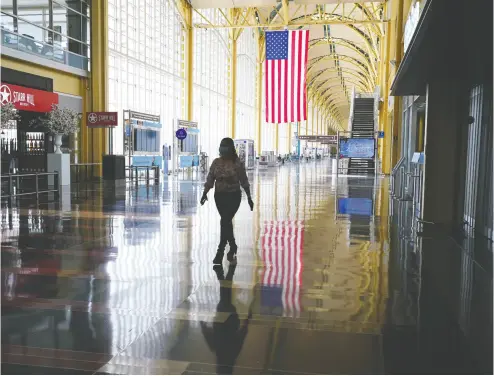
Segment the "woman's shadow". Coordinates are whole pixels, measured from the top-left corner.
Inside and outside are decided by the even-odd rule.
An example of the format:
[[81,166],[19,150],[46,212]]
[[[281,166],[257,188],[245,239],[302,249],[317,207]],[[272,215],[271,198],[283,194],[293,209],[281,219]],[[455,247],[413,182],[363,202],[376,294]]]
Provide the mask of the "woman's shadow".
[[201,321],[201,328],[206,341],[210,350],[216,354],[217,368],[217,374],[233,374],[233,368],[244,343],[248,330],[248,325],[252,315],[252,302],[249,308],[248,318],[241,325],[239,317],[235,306],[232,302],[232,281],[237,264],[230,264],[225,278],[222,265],[215,265],[213,268],[220,283],[220,300],[217,306],[217,313],[225,313],[229,315],[224,322],[220,322],[214,321],[212,327],[208,326],[206,322]]

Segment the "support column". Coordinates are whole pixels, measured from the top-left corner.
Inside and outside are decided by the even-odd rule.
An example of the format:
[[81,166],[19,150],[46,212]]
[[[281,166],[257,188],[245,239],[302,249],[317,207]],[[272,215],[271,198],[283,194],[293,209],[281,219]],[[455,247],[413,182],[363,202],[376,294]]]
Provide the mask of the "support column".
[[291,147],[292,141],[292,123],[290,122],[287,127],[288,135],[287,139],[288,147],[287,149],[289,153],[291,153],[292,145]]
[[279,141],[279,125],[277,122],[275,125],[275,149],[276,155],[278,155]]
[[[91,69],[90,92],[90,103],[91,111],[107,111],[108,107],[108,4],[107,0],[95,1],[91,8]],[[107,153],[109,148],[108,141],[108,129],[92,129],[87,132],[82,133],[83,138],[82,143],[88,150],[83,150],[82,156],[86,155],[89,160],[83,162],[98,163],[102,163],[103,155]],[[102,169],[100,165],[96,170],[96,176],[102,176]],[[85,120],[81,126],[86,127]]]
[[[392,169],[399,159],[399,152],[401,132],[401,121],[402,117],[401,108],[402,97],[394,97],[394,109],[392,139],[392,146],[391,163],[390,168]],[[396,67],[400,66],[403,55],[403,22],[404,0],[398,0],[398,9],[396,20],[397,24],[395,36],[396,42],[395,53]]]
[[259,34],[258,41],[258,51],[257,74],[257,134],[256,147],[258,151],[258,154],[260,154],[262,150],[262,86],[263,82],[262,78],[263,72],[263,66],[265,50],[264,47],[264,36]]
[[188,121],[193,121],[193,58],[194,32],[192,26],[192,7],[189,6],[184,9],[185,13],[185,18],[187,23],[186,27],[185,54],[186,62],[185,60],[186,80],[186,89],[185,91],[186,95],[185,99],[186,117]]
[[449,76],[442,79],[438,79],[428,84],[427,91],[426,117],[425,124],[425,153],[423,195],[422,209],[421,213],[424,220],[448,226],[458,222],[456,216],[458,212],[456,205],[462,204],[457,200],[458,184],[458,174],[462,164],[457,162],[462,154],[459,141],[461,134],[461,130],[465,125],[468,114],[468,98],[464,98],[457,94],[466,92],[462,89]]
[[231,106],[231,110],[230,127],[231,125],[230,133],[232,138],[235,139],[236,135],[236,104],[237,82],[237,38],[231,38],[230,42],[231,44],[231,55],[230,60],[231,58],[230,71],[230,92]]
[[[229,84],[230,91],[229,95],[231,103],[230,110],[231,108],[230,119],[230,134],[233,139],[236,137],[236,105],[237,83],[237,45],[238,39],[242,33],[243,29],[239,28],[240,29],[231,29],[229,32],[230,63],[229,76],[230,81]],[[241,9],[236,8],[232,8],[229,12],[229,18],[231,23],[236,24],[240,17],[241,13]]]
[[393,134],[389,119],[389,110],[388,106],[389,98],[389,80],[391,35],[391,28],[388,23],[386,26],[386,51],[384,59],[384,89],[383,87],[384,95],[384,99],[382,113],[382,118],[384,137],[381,142],[382,173],[388,175],[391,173],[391,164],[392,140]]

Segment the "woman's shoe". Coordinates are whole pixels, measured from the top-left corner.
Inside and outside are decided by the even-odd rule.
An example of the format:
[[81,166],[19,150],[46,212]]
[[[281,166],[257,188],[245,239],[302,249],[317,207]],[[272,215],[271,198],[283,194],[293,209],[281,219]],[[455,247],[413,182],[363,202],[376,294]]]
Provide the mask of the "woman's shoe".
[[236,256],[238,247],[236,245],[232,245],[230,246],[230,250],[227,254],[227,260],[230,262],[236,262],[237,257]]
[[218,250],[214,259],[213,260],[213,264],[222,264],[223,259],[224,255],[224,251],[220,250]]

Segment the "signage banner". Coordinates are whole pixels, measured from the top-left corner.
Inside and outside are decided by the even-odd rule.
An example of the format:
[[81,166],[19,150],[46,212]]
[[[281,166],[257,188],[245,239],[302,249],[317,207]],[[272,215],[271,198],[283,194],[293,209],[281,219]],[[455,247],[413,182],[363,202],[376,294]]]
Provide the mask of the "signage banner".
[[368,198],[338,198],[338,214],[352,215],[369,216],[373,216],[373,201]]
[[141,120],[155,122],[159,123],[160,121],[160,116],[152,115],[138,112],[134,111],[129,111],[129,115],[131,119]]
[[319,142],[329,144],[327,143],[332,143],[336,144],[337,142],[337,136],[335,135],[322,135],[316,136],[300,135],[302,136],[298,136],[298,139],[303,141],[314,142]]
[[339,152],[340,158],[359,158],[370,159],[374,158],[375,148],[375,142],[374,138],[340,138]]
[[50,112],[52,109],[52,105],[59,103],[59,97],[56,93],[19,86],[5,83],[0,83],[0,103],[2,106],[8,103],[13,103],[16,109],[24,111],[39,112]]
[[317,136],[317,141],[318,141],[324,144],[336,144],[337,142],[337,136],[335,135],[323,135],[321,136]]
[[299,140],[304,141],[316,141],[317,137],[318,136],[301,135],[299,135],[298,138]]
[[87,112],[87,126],[90,128],[110,127],[114,127],[118,125],[118,112]]
[[178,119],[177,120],[177,126],[180,128],[185,128],[183,127],[192,128],[196,128],[198,127],[198,123],[197,122],[189,121]]

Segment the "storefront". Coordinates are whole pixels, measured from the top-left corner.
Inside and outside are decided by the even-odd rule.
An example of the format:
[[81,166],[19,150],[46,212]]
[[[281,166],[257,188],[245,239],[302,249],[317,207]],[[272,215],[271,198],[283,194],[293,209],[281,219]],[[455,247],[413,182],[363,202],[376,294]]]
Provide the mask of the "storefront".
[[[46,172],[46,154],[53,151],[53,142],[52,137],[45,129],[36,126],[36,120],[51,110],[53,105],[58,105],[62,108],[70,108],[80,113],[83,113],[83,102],[81,96],[54,91],[54,78],[46,77],[8,68],[2,66],[0,71],[2,79],[0,84],[1,106],[11,102],[18,111],[19,119],[8,124],[7,129],[2,125],[1,143],[2,165],[2,172]],[[78,145],[78,136],[63,137],[62,150],[66,153],[70,153],[72,162],[77,163]]]
[[45,77],[37,76],[9,69],[2,67],[1,71],[2,81],[0,85],[1,105],[12,103],[18,111],[19,119],[10,122],[6,129],[2,128],[1,136],[2,172],[46,172],[46,154],[51,151],[52,145],[51,141],[44,129],[34,125],[39,117],[50,111],[53,105],[59,103],[59,97],[57,93],[53,93],[53,80]]

